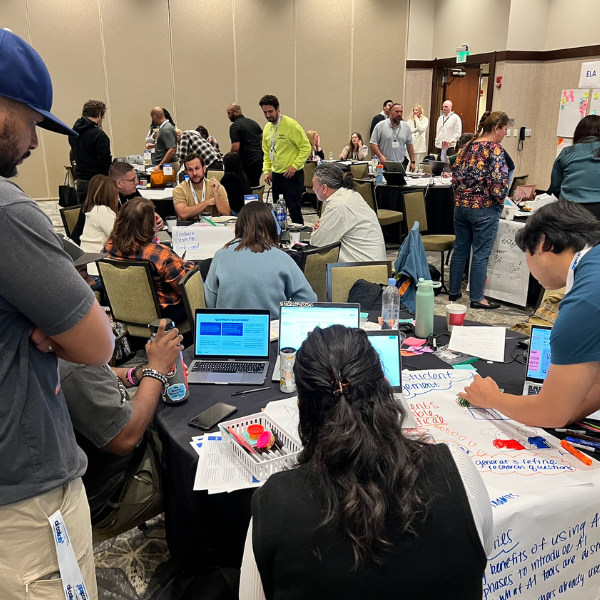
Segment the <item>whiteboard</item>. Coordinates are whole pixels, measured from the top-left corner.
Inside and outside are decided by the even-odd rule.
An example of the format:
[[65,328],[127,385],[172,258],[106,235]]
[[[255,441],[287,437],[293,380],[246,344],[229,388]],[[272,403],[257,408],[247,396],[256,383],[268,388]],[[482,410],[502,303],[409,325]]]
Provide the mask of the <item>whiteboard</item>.
[[557,137],[569,138],[573,137],[574,131],[579,122],[586,114],[588,106],[590,89],[568,89],[562,90],[561,94],[557,133]]
[[515,241],[515,237],[518,230],[524,227],[523,223],[500,219],[497,234],[488,262],[487,279],[484,295],[520,306],[526,306],[530,272],[527,265],[525,253],[519,249]]
[[592,91],[590,105],[590,110],[589,114],[600,115],[600,89],[594,89]]

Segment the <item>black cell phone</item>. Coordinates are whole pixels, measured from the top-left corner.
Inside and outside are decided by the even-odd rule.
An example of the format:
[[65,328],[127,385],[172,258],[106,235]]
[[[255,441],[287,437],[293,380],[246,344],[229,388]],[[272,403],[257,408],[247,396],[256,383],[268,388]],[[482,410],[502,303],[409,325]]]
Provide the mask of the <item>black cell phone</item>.
[[189,421],[190,426],[204,431],[208,431],[215,427],[220,422],[237,412],[237,408],[234,406],[220,402],[218,402],[207,409]]

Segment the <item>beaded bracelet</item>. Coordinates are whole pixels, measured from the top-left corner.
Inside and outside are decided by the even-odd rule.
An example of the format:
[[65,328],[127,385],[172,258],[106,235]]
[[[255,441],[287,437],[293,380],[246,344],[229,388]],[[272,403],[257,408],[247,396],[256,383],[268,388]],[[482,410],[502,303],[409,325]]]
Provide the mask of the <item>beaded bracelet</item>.
[[151,377],[161,381],[163,385],[167,385],[169,379],[165,375],[153,369],[145,368],[142,372],[142,377]]

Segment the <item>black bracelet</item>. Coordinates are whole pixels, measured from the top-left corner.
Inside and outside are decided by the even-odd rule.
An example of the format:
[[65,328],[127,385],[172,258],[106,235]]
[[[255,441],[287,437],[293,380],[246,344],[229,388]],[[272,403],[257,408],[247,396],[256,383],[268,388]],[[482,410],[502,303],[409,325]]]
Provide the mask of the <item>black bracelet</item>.
[[163,385],[167,385],[169,379],[165,375],[153,369],[148,368],[144,368],[142,372],[143,373],[142,378],[147,377],[151,377],[161,381]]

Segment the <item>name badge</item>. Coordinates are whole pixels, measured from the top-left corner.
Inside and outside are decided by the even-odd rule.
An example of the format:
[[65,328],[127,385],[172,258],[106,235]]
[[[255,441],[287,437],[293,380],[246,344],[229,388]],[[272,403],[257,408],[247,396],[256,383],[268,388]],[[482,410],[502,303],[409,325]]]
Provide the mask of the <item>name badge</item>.
[[398,148],[400,147],[400,143],[397,141],[393,141],[392,144],[392,148]]
[[166,176],[172,176],[173,174],[173,169],[172,164],[168,163],[164,163],[163,166],[163,174]]
[[273,161],[274,155],[273,149],[271,148],[269,152],[269,156],[271,161]]
[[244,195],[244,200],[245,204],[247,204],[251,202],[254,202],[259,200],[258,195]]

